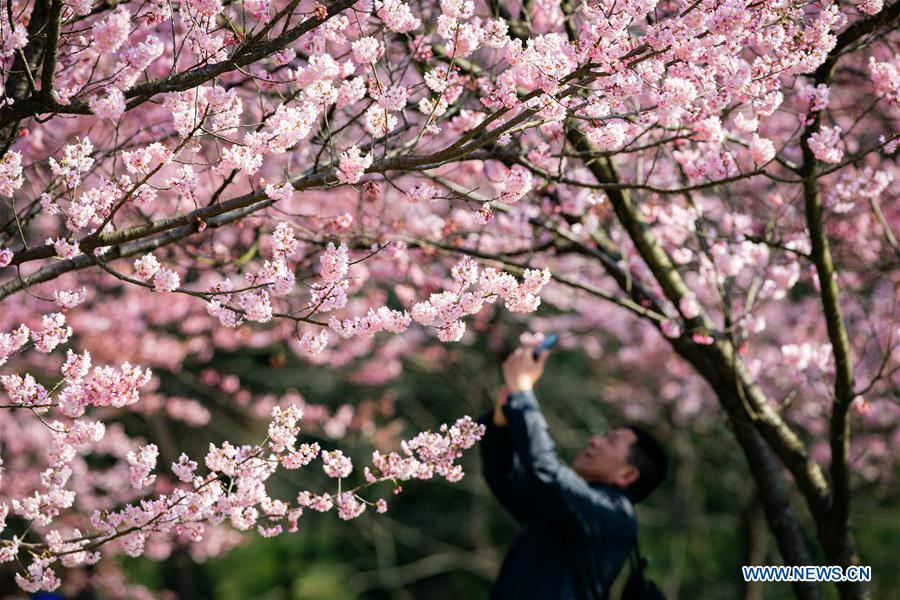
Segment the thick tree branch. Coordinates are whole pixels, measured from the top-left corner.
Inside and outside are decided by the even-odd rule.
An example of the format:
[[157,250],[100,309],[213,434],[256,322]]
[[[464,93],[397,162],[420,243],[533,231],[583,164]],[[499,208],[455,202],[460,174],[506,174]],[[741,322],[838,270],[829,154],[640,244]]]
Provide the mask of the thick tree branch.
[[[193,235],[200,231],[201,222],[198,221],[167,230],[162,235],[121,244],[109,250],[101,256],[107,262],[117,259],[147,253]],[[71,259],[61,261],[55,265],[41,269],[34,273],[8,282],[0,287],[0,300],[27,287],[55,279],[62,274],[94,266],[94,262],[89,255],[83,254]],[[272,200],[266,199],[257,203],[237,208],[233,211],[220,213],[204,221],[208,228],[216,228],[239,220],[272,204]]]
[[863,37],[880,29],[895,26],[900,20],[900,0],[886,7],[880,12],[865,19],[856,22],[839,34],[835,47],[831,51],[823,64],[818,67],[814,75],[817,82],[823,82],[830,77],[835,65],[840,58],[849,48]]
[[51,99],[54,85],[54,79],[57,62],[57,57],[60,32],[60,23],[62,8],[62,0],[52,0],[47,26],[47,38],[42,67],[41,86],[40,94]]
[[5,97],[13,100],[13,104],[0,109],[0,158],[4,155],[15,140],[18,122],[21,118],[16,114],[8,119],[4,118],[4,112],[17,113],[18,107],[28,102],[25,98],[30,92],[34,98],[41,96],[34,91],[35,82],[33,74],[38,65],[46,44],[46,31],[51,10],[50,0],[35,0],[27,28],[28,42],[25,48],[16,53],[3,88]]

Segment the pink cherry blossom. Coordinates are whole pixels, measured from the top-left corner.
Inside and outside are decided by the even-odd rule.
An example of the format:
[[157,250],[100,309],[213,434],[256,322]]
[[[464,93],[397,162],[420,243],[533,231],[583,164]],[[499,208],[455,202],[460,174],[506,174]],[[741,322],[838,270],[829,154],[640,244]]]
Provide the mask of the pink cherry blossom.
[[131,14],[126,6],[119,6],[105,18],[94,23],[92,30],[94,48],[99,55],[114,53],[127,41],[131,26]]
[[333,243],[329,242],[327,249],[320,257],[321,267],[321,277],[324,282],[329,283],[333,283],[345,277],[349,268],[349,257],[347,245],[343,243],[336,248]]
[[116,88],[110,88],[105,97],[96,96],[92,97],[89,103],[91,111],[99,117],[114,120],[118,119],[126,109],[123,92]]
[[406,33],[419,28],[421,25],[421,20],[414,15],[408,3],[400,0],[384,0],[376,4],[376,13],[385,23],[390,30],[399,33]]
[[377,99],[379,106],[390,111],[400,111],[404,109],[406,105],[408,93],[407,89],[402,86],[393,86],[381,92]]
[[10,151],[0,158],[0,195],[8,198],[12,197],[14,192],[20,188],[23,184],[21,154],[14,151]]
[[334,478],[345,478],[351,473],[353,468],[352,463],[348,457],[344,456],[340,450],[336,450],[332,452],[324,451],[321,453],[323,462],[323,468],[328,476]]
[[23,23],[15,23],[14,27],[6,26],[0,39],[0,57],[6,58],[14,54],[18,50],[27,46],[28,42],[28,33],[26,28]]
[[588,135],[592,143],[602,150],[616,150],[621,148],[624,144],[627,138],[627,132],[624,124],[617,121],[606,123],[601,126],[589,130]]
[[882,11],[883,7],[883,0],[861,0],[858,3],[859,10],[864,13],[868,15],[873,15],[877,14]]
[[829,102],[829,88],[824,84],[818,84],[817,86],[807,85],[803,86],[797,96],[806,103],[808,112],[811,113],[820,112],[828,106]]
[[772,141],[766,138],[762,138],[758,134],[754,133],[750,146],[750,151],[752,159],[758,166],[770,162],[775,156],[775,149]]
[[81,254],[81,251],[77,243],[70,243],[66,238],[59,238],[55,240],[51,238],[47,238],[46,243],[53,246],[57,257],[61,259],[70,259]]
[[353,42],[352,47],[354,57],[357,62],[364,64],[376,62],[384,52],[383,44],[377,39],[373,37],[364,37]]
[[338,180],[344,183],[357,183],[366,169],[372,165],[373,159],[372,154],[362,155],[359,149],[355,146],[352,146],[341,154],[338,173]]
[[153,276],[153,287],[154,291],[163,292],[170,292],[176,290],[180,285],[180,278],[178,274],[172,270],[164,268],[160,268]]
[[190,9],[196,12],[199,16],[208,17],[214,16],[223,10],[223,6],[221,0],[189,0],[186,4]]
[[700,306],[695,296],[693,294],[689,295],[685,295],[679,302],[679,308],[683,316],[688,319],[696,318],[700,313]]
[[440,194],[440,190],[432,185],[426,183],[422,183],[414,186],[408,190],[405,196],[406,200],[412,203],[424,202],[432,200]]
[[184,453],[182,453],[177,463],[172,463],[171,467],[173,472],[178,478],[180,481],[188,483],[192,481],[194,473],[198,466],[197,462],[192,460]]
[[155,480],[156,476],[149,473],[155,468],[159,452],[156,444],[148,444],[135,451],[129,452],[127,458],[130,468],[131,483],[134,487],[139,488],[151,485]]
[[519,165],[514,165],[505,181],[504,191],[499,198],[506,202],[517,202],[527,194],[532,189],[532,177],[531,172]]
[[827,163],[836,164],[840,162],[843,156],[843,151],[839,146],[841,130],[840,126],[836,126],[831,128],[823,128],[819,131],[814,133],[809,137],[808,142],[809,146],[815,157],[822,161]]
[[892,60],[884,61],[877,61],[874,56],[869,58],[868,66],[871,78],[877,94],[881,97],[885,98],[890,103],[895,105],[900,104],[900,72],[900,59],[895,55]]
[[397,117],[391,112],[378,105],[373,105],[365,112],[365,130],[372,136],[376,138],[382,137],[387,135],[397,128],[399,121]]
[[81,181],[82,174],[89,170],[94,163],[91,153],[93,152],[93,145],[89,138],[85,137],[72,144],[66,145],[63,150],[63,155],[59,162],[51,157],[49,161],[50,168],[53,175],[64,178],[66,187],[71,190],[77,188]]
[[65,290],[58,290],[54,291],[54,299],[62,309],[71,309],[81,304],[86,300],[87,292],[86,287],[81,287],[80,289],[71,291]]
[[134,267],[135,275],[140,278],[146,280],[150,279],[160,270],[161,266],[156,258],[152,254],[148,254],[134,261]]
[[661,328],[664,334],[665,335],[670,338],[677,338],[681,336],[682,330],[679,324],[671,320],[667,319],[661,323]]
[[8,333],[4,332],[0,332],[0,366],[4,365],[11,354],[18,350],[28,342],[30,331],[27,326],[23,324],[16,329]]
[[58,345],[66,342],[72,334],[72,328],[66,324],[65,316],[61,313],[51,313],[43,316],[41,320],[41,328],[37,330],[32,330],[31,335],[37,350],[44,353],[49,353]]
[[366,507],[365,503],[359,501],[353,492],[346,492],[338,495],[336,503],[338,508],[338,517],[344,520],[349,520],[358,517],[364,511]]

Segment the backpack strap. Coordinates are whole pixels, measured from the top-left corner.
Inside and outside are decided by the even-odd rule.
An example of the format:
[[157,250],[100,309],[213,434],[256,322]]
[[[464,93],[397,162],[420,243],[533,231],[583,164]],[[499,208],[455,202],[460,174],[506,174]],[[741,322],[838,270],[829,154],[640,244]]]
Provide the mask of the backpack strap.
[[640,551],[638,538],[636,536],[635,542],[632,548],[631,556],[632,568],[633,572],[638,572],[642,579],[644,571],[649,561],[641,555]]

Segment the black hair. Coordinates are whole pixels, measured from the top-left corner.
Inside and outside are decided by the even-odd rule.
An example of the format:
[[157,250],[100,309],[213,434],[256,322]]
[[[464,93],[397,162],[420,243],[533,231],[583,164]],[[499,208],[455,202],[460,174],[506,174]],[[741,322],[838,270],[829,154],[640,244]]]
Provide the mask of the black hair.
[[634,432],[637,439],[633,442],[629,451],[628,462],[639,471],[639,477],[627,489],[628,495],[635,503],[643,501],[664,481],[668,468],[668,460],[664,448],[654,436],[640,426],[628,424],[627,428]]

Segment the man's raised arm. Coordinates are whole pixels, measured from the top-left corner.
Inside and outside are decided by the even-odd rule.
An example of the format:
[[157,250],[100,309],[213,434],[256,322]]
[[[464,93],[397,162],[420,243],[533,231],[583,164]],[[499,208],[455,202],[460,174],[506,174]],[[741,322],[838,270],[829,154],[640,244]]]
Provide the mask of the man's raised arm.
[[607,493],[601,488],[594,488],[571,468],[559,460],[553,440],[532,389],[533,385],[541,375],[546,358],[546,353],[536,360],[532,356],[530,348],[520,348],[503,365],[505,383],[512,392],[502,409],[520,464],[533,489],[554,508],[569,517],[568,521],[577,529],[589,535],[597,533],[611,526],[617,527],[625,524],[628,520],[616,498]]
[[504,386],[498,394],[498,404],[492,411],[482,416],[478,421],[487,427],[480,443],[480,451],[483,475],[493,494],[520,525],[526,523],[536,508],[536,502],[523,473],[517,464],[515,457],[512,438],[500,407],[508,392]]

